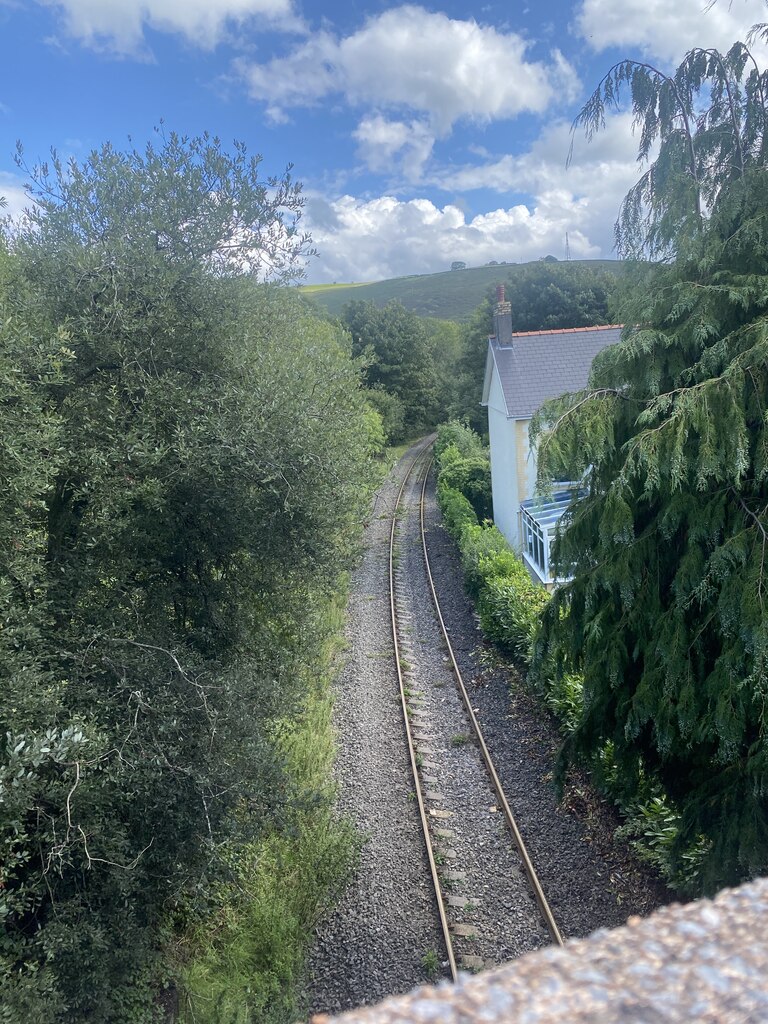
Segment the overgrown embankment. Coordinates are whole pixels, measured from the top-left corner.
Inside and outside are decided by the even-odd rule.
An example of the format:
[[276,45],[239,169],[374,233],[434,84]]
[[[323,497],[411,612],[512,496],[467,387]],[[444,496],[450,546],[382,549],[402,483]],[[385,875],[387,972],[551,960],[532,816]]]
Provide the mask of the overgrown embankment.
[[350,824],[333,810],[334,794],[331,778],[335,748],[330,683],[342,643],[345,604],[341,597],[328,602],[320,615],[327,634],[315,664],[306,665],[301,682],[306,695],[300,712],[275,724],[274,743],[284,762],[286,784],[281,815],[259,835],[244,843],[235,840],[225,844],[219,854],[232,870],[213,890],[212,915],[201,920],[176,947],[177,969],[183,985],[180,1020],[186,1024],[239,1024],[251,1021],[266,1024],[279,1024],[296,1019],[302,1010],[297,997],[302,982],[305,953],[315,924],[346,879],[354,861],[359,840]]
[[302,200],[290,178],[264,181],[242,147],[227,155],[216,140],[162,134],[156,147],[119,153],[107,144],[82,163],[29,168],[33,204],[27,220],[0,242],[0,784],[0,1022],[150,1024],[186,989],[190,1020],[288,1021],[305,933],[350,858],[349,835],[330,817],[328,699],[322,684],[338,622],[338,583],[354,552],[371,485],[373,456],[383,440],[380,418],[368,405],[346,333],[314,315],[288,289],[258,283],[254,268],[289,269],[308,243],[290,228]]

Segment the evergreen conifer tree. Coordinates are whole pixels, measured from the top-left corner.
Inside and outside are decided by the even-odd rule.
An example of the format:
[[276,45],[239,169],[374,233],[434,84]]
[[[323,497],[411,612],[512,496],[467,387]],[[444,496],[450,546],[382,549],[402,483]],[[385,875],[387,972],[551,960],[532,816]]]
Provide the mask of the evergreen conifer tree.
[[585,680],[583,715],[564,755],[595,754],[611,742],[628,795],[638,794],[647,776],[659,778],[683,815],[677,851],[704,835],[709,846],[702,883],[709,890],[764,870],[768,864],[768,751],[765,738],[768,703],[768,174],[766,163],[766,74],[758,69],[747,47],[737,42],[727,54],[692,49],[672,77],[643,64],[625,61],[610,71],[575,122],[591,135],[603,125],[606,107],[617,100],[622,86],[630,85],[643,159],[658,145],[658,155],[625,199],[617,225],[617,241],[623,254],[667,254],[666,263],[641,267],[626,306],[624,338],[596,359],[587,390],[550,403],[538,416],[539,465],[544,476],[565,464],[584,473],[587,495],[574,506],[555,550],[560,573],[574,578],[558,590],[546,614],[537,652],[537,665],[577,666]]

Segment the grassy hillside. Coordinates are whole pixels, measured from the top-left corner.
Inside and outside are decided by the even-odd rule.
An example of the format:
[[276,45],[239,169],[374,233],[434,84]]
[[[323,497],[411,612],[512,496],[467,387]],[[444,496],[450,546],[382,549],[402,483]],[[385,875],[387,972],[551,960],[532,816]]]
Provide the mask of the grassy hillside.
[[[374,301],[378,307],[396,298],[408,309],[422,316],[465,322],[483,299],[488,289],[498,283],[504,283],[520,268],[528,264],[501,264],[433,274],[416,275],[377,282],[358,284],[309,285],[300,287],[301,294],[326,308],[332,315],[338,315],[346,303],[355,300]],[[619,271],[623,265],[620,261],[595,260],[558,263],[558,267],[574,266]]]

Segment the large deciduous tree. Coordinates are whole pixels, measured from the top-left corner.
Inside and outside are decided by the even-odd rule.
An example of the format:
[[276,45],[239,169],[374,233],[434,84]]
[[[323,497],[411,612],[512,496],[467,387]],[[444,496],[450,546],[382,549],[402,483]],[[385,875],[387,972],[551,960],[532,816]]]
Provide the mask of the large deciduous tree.
[[44,1024],[60,1020],[152,1020],[158,949],[172,920],[205,907],[221,841],[256,832],[279,810],[286,788],[271,738],[276,720],[290,714],[302,697],[297,686],[318,636],[316,596],[334,587],[362,508],[367,452],[367,409],[343,332],[315,318],[284,289],[257,283],[267,273],[282,279],[309,246],[296,230],[302,197],[288,176],[264,180],[241,146],[231,156],[209,137],[189,140],[171,134],[156,146],[122,153],[107,145],[83,162],[32,169],[29,210],[0,255],[0,514],[0,791],[0,989],[0,1017]]
[[577,667],[584,675],[584,711],[566,754],[599,752],[610,740],[629,795],[639,792],[642,776],[658,777],[682,813],[678,852],[705,836],[708,850],[703,883],[710,889],[766,869],[768,862],[768,387],[768,179],[766,136],[768,79],[740,42],[726,54],[693,49],[670,77],[642,63],[622,62],[608,74],[577,120],[590,134],[602,126],[605,109],[628,84],[641,137],[640,156],[658,153],[623,204],[616,233],[624,252],[668,254],[668,264],[641,268],[624,312],[627,327],[622,341],[596,358],[587,390],[547,405],[539,417],[538,443],[541,473],[563,463],[583,467],[588,494],[574,506],[555,552],[559,570],[574,579],[557,591],[547,612],[537,655]]
[[[406,309],[399,301],[392,301],[380,309],[372,302],[354,301],[344,307],[342,319],[352,336],[352,355],[367,358],[366,380],[370,388],[384,390],[389,397],[381,411],[389,418],[389,434],[396,442],[434,424],[438,413],[438,377],[435,365],[435,351],[424,323],[420,317]],[[395,418],[392,408],[392,397],[399,404],[399,416]]]

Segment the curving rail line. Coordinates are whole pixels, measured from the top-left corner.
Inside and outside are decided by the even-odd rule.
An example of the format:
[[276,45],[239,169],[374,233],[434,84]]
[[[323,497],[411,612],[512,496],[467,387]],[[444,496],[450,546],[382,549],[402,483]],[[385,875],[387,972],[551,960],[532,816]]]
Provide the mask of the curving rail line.
[[391,622],[397,675],[410,761],[416,796],[426,849],[452,980],[457,980],[458,972],[449,925],[445,911],[445,903],[430,832],[429,824],[416,757],[416,751],[410,726],[398,635],[395,593],[394,566],[394,550],[397,521],[403,493],[413,470],[425,453],[430,454],[432,441],[428,441],[416,454],[403,478],[395,503],[392,519],[389,548],[389,579]]
[[423,474],[419,506],[420,530],[424,562],[436,614],[447,649],[452,668],[464,706],[497,798],[532,889],[542,917],[554,944],[563,945],[563,939],[545,895],[502,787],[473,709],[451,644],[439,604],[429,561],[424,523],[424,512],[426,485],[432,463],[431,450],[434,438],[430,437],[416,452],[403,478],[395,503],[391,526],[389,548],[389,579],[391,622],[396,666],[403,716],[416,797],[430,870],[452,979],[456,980],[458,971],[451,932],[445,909],[445,901],[435,854],[410,721],[398,633],[395,575],[395,546],[396,530],[404,491],[415,468],[421,461]]

